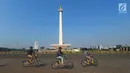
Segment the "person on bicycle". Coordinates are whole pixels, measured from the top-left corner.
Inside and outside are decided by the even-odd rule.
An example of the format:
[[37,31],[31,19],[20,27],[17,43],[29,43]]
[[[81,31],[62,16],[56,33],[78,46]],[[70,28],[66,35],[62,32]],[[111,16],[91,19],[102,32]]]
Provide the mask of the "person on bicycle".
[[32,63],[33,57],[34,56],[36,56],[34,50],[33,52],[33,47],[31,46],[27,53],[27,57],[29,58],[29,63]]
[[89,59],[91,63],[92,59],[88,51],[86,50],[88,49],[84,49],[84,53],[85,57]]
[[62,48],[60,46],[57,52],[57,58],[61,60],[61,64],[63,65],[63,52],[61,50]]

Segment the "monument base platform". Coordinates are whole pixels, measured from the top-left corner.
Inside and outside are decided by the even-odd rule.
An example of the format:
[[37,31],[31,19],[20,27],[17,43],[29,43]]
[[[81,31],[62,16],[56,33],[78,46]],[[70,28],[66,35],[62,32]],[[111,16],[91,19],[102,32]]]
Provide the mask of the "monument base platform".
[[53,48],[58,49],[60,47],[63,49],[65,49],[71,46],[69,45],[71,44],[61,44],[63,45],[55,44],[51,44],[51,47],[55,47]]

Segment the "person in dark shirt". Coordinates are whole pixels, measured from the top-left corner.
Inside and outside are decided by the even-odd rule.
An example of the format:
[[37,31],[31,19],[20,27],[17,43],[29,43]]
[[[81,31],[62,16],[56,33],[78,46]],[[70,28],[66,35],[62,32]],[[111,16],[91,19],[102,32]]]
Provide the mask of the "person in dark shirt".
[[27,53],[27,57],[29,58],[29,63],[32,63],[33,57],[35,54],[34,50],[33,52],[33,47],[31,46]]
[[61,64],[63,65],[63,52],[61,50],[62,48],[60,46],[57,52],[57,58],[61,60]]

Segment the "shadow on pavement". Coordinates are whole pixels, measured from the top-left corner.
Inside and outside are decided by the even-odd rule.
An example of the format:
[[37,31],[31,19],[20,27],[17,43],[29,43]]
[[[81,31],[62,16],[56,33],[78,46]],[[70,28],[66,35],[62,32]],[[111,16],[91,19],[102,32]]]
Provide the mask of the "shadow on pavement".
[[47,66],[47,64],[41,64],[40,67]]
[[0,67],[4,67],[9,65],[8,64],[0,64]]

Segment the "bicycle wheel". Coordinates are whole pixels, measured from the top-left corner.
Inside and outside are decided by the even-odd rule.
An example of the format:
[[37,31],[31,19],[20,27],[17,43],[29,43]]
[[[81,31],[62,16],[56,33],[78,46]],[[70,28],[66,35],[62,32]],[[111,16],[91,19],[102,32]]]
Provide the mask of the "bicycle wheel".
[[51,67],[54,69],[56,69],[60,66],[59,65],[58,61],[54,61],[51,63]]
[[34,63],[35,68],[36,67],[40,67],[40,66],[39,62],[40,64],[39,60],[35,60]]
[[30,63],[29,64],[28,60],[25,60],[22,62],[24,67],[28,67]]
[[35,65],[40,66],[42,65],[42,61],[41,60],[37,60],[37,64]]
[[71,69],[73,68],[73,62],[71,61],[66,61],[65,64],[66,68]]
[[81,63],[82,67],[86,67],[91,65],[90,64],[87,59],[85,59],[81,61]]
[[98,66],[98,62],[97,59],[93,59],[93,61],[92,65],[94,66]]

